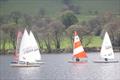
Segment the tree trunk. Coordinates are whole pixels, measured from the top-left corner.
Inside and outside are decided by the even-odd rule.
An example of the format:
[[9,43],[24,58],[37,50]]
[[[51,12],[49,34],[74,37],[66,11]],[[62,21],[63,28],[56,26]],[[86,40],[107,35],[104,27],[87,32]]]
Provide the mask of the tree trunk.
[[51,49],[49,37],[48,38],[47,40],[44,40],[49,54],[50,53],[52,52]]
[[1,49],[3,54],[5,55],[6,53],[6,47],[5,49],[6,42],[6,38],[4,41],[3,39],[2,49]]

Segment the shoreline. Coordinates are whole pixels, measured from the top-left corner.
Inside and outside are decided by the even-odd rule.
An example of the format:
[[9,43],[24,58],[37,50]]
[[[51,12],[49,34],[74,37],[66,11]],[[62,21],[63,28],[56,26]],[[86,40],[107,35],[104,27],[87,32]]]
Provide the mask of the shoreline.
[[[50,53],[47,49],[42,49],[40,50],[41,54],[54,54],[52,53],[56,54],[67,53],[72,53],[73,51],[73,49],[71,48],[67,48],[63,49],[52,49]],[[86,50],[84,51],[89,53],[90,51],[90,53],[93,52],[100,52],[101,48],[99,47],[93,47],[91,48],[87,47],[83,49]],[[13,55],[14,54],[14,50],[10,49],[11,50],[6,50],[6,52],[3,52],[1,49],[0,55]],[[116,52],[120,52],[120,47],[113,47],[113,50],[116,54]]]

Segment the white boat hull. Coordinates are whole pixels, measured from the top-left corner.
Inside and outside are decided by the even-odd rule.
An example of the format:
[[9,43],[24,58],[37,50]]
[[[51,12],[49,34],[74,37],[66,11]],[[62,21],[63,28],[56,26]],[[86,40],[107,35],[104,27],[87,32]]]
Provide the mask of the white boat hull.
[[116,60],[117,61],[113,60],[115,61],[111,60],[113,61],[106,61],[101,60],[97,61],[92,61],[95,63],[116,63],[120,62]]
[[24,63],[26,64],[15,63],[11,63],[10,66],[15,67],[40,67],[41,64],[44,64],[44,62],[40,62],[38,63],[30,63],[28,64]]

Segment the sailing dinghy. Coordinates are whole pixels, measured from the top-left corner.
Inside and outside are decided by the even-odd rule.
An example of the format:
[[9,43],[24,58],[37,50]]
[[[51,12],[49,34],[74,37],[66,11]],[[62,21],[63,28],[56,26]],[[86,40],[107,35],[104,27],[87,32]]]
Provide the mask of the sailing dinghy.
[[41,63],[44,63],[42,62],[41,61],[41,57],[38,45],[37,46],[37,41],[36,41],[34,36],[31,30],[29,35],[26,29],[24,31],[20,45],[19,54],[18,62],[16,63],[12,63],[11,66],[18,67],[39,67]]
[[81,43],[77,32],[75,30],[74,35],[73,48],[73,56],[72,61],[67,61],[71,63],[76,63],[87,62],[87,55],[83,48],[82,44]]
[[104,60],[96,61],[93,62],[97,63],[117,63],[118,61],[113,59],[115,58],[114,55],[114,54],[112,46],[108,33],[106,31],[102,45],[101,51],[100,54],[101,58],[105,59]]

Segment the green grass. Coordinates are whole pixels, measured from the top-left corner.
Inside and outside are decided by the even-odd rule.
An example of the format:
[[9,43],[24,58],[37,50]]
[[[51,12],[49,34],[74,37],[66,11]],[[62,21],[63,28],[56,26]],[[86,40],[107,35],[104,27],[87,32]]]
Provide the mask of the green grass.
[[98,36],[96,36],[92,38],[92,42],[87,46],[89,47],[101,47],[102,41],[102,39]]
[[[5,45],[5,49],[13,49],[13,45],[11,43],[7,42]],[[4,44],[1,44],[1,48],[3,45]]]
[[[98,36],[93,36],[90,44],[87,46],[85,47],[101,47],[102,41],[102,39]],[[72,48],[73,45],[70,39],[68,38],[64,38],[64,39],[61,44],[62,45],[61,48]],[[85,37],[83,40],[82,46],[83,44],[83,47],[86,43],[87,41],[88,43],[88,39],[91,39],[89,37]]]
[[62,40],[61,44],[61,48],[71,48],[72,47],[72,43],[70,39],[71,38],[66,38],[66,37]]
[[[98,36],[93,36],[91,42],[87,47],[100,47],[102,43],[102,41],[100,37]],[[70,39],[71,38],[66,37],[62,40],[61,44],[61,48],[72,48],[73,45]],[[13,48],[12,44],[7,42],[5,46],[6,49],[13,49]],[[84,43],[85,45],[88,39],[88,37],[85,37],[82,44],[84,47]],[[52,42],[51,46],[54,50],[55,47],[53,42]],[[43,48],[47,48],[46,47],[44,43],[43,41]]]
[[[46,10],[46,14],[50,16],[55,16],[59,15],[59,14],[61,11],[64,5],[63,2],[63,0],[7,0],[3,1],[5,0],[0,0],[0,15],[7,14],[8,14],[13,11],[19,11],[23,13],[31,14],[36,15],[38,12],[40,8],[44,8]],[[83,14],[88,14],[90,10],[91,11],[93,12],[96,11],[97,9],[98,13],[102,13],[108,11],[110,11],[114,13],[119,13],[119,10],[120,0],[71,0],[73,4],[77,5],[77,7],[78,5],[80,9],[80,13]]]
[[40,9],[40,8],[44,8],[46,12],[46,15],[50,15],[48,16],[53,15],[54,15],[61,10],[62,5],[63,6],[60,0],[9,0],[5,2],[3,2],[2,0],[0,9],[1,13],[0,14],[7,14],[13,11],[20,11],[20,12],[34,15],[38,15],[37,14]]
[[89,15],[77,15],[77,17],[79,21],[79,22],[86,21],[87,21],[97,16]]

